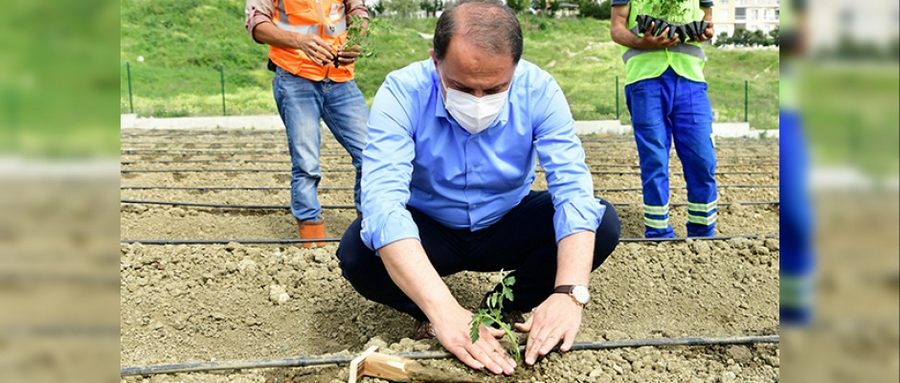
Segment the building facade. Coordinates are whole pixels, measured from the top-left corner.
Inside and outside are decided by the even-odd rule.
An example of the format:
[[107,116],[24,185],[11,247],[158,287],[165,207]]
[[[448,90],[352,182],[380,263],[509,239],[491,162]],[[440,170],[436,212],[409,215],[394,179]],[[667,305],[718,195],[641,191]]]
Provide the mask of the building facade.
[[773,30],[778,28],[780,15],[780,0],[716,0],[713,9],[713,20],[717,35],[723,32],[730,36],[737,30],[746,30],[751,32],[759,30],[766,34]]

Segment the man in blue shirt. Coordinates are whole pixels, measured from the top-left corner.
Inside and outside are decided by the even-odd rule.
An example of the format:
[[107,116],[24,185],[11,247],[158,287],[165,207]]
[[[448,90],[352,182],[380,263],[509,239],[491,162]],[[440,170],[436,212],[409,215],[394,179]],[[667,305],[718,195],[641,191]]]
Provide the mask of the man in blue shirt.
[[[591,271],[599,266],[617,245],[621,228],[613,206],[593,196],[593,183],[566,99],[553,77],[533,64],[522,60],[522,31],[514,14],[504,5],[486,2],[467,2],[445,11],[436,24],[431,59],[412,64],[388,75],[375,97],[370,115],[368,143],[363,153],[362,218],[350,225],[337,251],[344,277],[365,297],[407,313],[420,321],[418,335],[433,334],[446,349],[472,368],[510,374],[516,366],[495,338],[503,332],[482,326],[480,339],[472,344],[469,331],[472,313],[458,303],[440,277],[465,270],[480,271],[515,270],[514,301],[504,305],[508,319],[534,308],[528,320],[516,325],[517,330],[530,333],[524,361],[530,365],[563,340],[562,351],[569,350],[579,329],[584,305],[590,300],[587,287]],[[545,170],[549,191],[530,191],[535,177],[536,156]]]

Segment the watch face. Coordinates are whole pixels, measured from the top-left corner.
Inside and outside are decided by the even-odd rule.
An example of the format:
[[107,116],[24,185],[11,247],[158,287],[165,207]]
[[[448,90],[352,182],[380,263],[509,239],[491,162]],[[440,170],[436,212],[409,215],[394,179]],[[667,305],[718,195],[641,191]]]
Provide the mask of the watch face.
[[572,291],[572,295],[578,302],[582,304],[586,304],[589,302],[590,296],[589,292],[587,288],[583,286],[575,286]]

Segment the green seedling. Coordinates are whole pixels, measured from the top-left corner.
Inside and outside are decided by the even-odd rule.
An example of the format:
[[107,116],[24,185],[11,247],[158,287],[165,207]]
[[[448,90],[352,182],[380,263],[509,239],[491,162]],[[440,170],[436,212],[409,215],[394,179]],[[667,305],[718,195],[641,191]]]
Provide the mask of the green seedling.
[[[687,9],[683,5],[687,0],[655,0],[651,6],[652,14],[671,23],[674,22],[683,22],[685,21]],[[693,2],[697,0],[689,0]]]
[[517,362],[521,362],[521,353],[519,347],[518,339],[510,324],[505,322],[502,317],[502,312],[504,300],[512,302],[514,298],[513,293],[511,288],[515,282],[515,276],[509,276],[503,277],[503,272],[501,269],[501,291],[491,293],[486,300],[486,308],[479,308],[474,314],[471,324],[470,336],[473,344],[480,338],[480,326],[483,325],[489,327],[496,325],[505,333],[504,337],[508,342],[507,351]]
[[[350,47],[351,48],[357,46],[361,48],[360,57],[369,57],[372,53],[368,51],[368,44],[366,44],[367,31],[365,21],[363,17],[357,15],[349,16],[347,31],[347,37],[343,44],[340,45],[337,50],[339,52],[346,47]],[[337,56],[334,59],[334,66],[339,67],[339,62]]]

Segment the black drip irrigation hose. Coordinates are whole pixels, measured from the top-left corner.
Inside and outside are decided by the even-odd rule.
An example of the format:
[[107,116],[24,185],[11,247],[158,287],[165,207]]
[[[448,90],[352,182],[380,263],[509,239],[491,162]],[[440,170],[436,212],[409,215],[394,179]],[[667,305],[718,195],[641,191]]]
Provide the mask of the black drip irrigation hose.
[[[120,161],[120,165],[157,164],[164,164],[168,165],[173,164],[246,164],[253,163],[274,164],[289,165],[290,161],[280,160],[248,159],[226,160],[204,159],[202,160],[147,160],[143,161],[137,160],[130,160]],[[763,163],[733,164],[733,163],[717,164],[716,168],[733,168],[748,167],[779,166],[778,162],[765,162]],[[640,165],[626,164],[600,163],[585,163],[590,168],[624,168],[635,169],[640,168]],[[341,165],[352,166],[349,162]],[[671,167],[678,167],[676,163]]]
[[[204,203],[194,202],[160,201],[122,199],[119,203],[126,204],[179,206],[205,208],[221,209],[260,210],[285,210],[290,209],[290,205],[283,205],[249,204],[245,205]],[[326,210],[338,210],[355,209],[355,205],[351,204],[334,204],[330,205],[321,205],[321,209]]]
[[[245,245],[277,245],[298,244],[314,242],[327,243],[339,243],[341,238],[333,238],[309,239],[292,238],[282,239],[191,239],[181,240],[159,239],[129,239],[120,241],[121,244],[164,245],[226,245],[230,243],[235,243]],[[683,237],[667,238],[645,238],[641,237],[623,238],[618,239],[620,243],[650,243],[673,242],[683,242],[691,240],[702,241],[723,241],[735,239],[753,239],[757,238],[770,239],[776,239],[779,237],[774,234],[743,234],[738,235],[707,237],[695,237],[687,238]]]
[[[164,149],[254,149],[287,149],[283,139],[278,141],[270,140],[261,140],[241,142],[229,142],[226,144],[215,142],[201,142],[181,143],[171,144],[159,141],[133,142],[123,142],[122,145],[127,146],[129,150]],[[581,140],[582,145],[586,146],[595,147],[601,144],[608,145],[633,144],[635,140],[627,141],[589,141]],[[716,149],[746,148],[750,147],[761,148],[768,148],[772,145],[762,144],[728,144],[726,145],[721,145]],[[336,142],[330,145],[326,145],[327,148],[340,148]]]
[[[335,355],[333,356],[317,356],[276,359],[198,362],[167,364],[148,366],[125,367],[120,370],[120,376],[126,376],[168,374],[198,372],[268,368],[291,368],[341,364],[350,363],[358,355]],[[588,342],[575,342],[570,351],[584,351],[644,347],[704,346],[768,344],[778,343],[780,339],[778,335],[761,335],[757,336],[723,337],[654,338]],[[396,356],[419,360],[428,359],[448,359],[454,357],[450,353],[443,351],[422,351],[418,352],[401,352],[391,354]],[[522,345],[519,352],[524,352],[526,346]]]
[[[156,157],[160,156],[173,157],[229,157],[229,160],[219,160],[223,162],[231,161],[240,162],[258,162],[250,158],[233,158],[239,155],[245,155],[253,157],[268,156],[282,156],[285,154],[279,153],[255,153],[250,152],[234,153],[203,153],[197,154],[179,153],[173,154],[169,153],[157,154],[148,154],[122,153],[120,157],[131,156],[152,156]],[[768,161],[765,163],[777,164],[779,160],[779,156],[767,155],[759,156],[720,156],[716,158],[719,165],[725,165],[732,164],[739,165],[739,162],[748,160],[759,161]],[[603,157],[588,157],[593,161],[605,161],[609,162],[622,161],[626,161],[630,163],[635,163],[639,161],[637,156],[628,157],[624,156],[605,156]],[[319,157],[324,158],[336,158],[345,157],[349,158],[349,154],[345,152],[331,151],[333,152],[321,152]],[[153,163],[158,160],[124,160],[125,162],[142,163]],[[195,160],[206,162],[216,162],[216,158],[207,160]],[[279,159],[278,163],[286,163]],[[589,151],[588,156],[592,155]],[[677,158],[672,157],[673,160]]]
[[[120,190],[178,190],[201,191],[238,191],[255,190],[262,191],[285,190],[290,190],[290,186],[190,186],[164,186],[142,185],[128,185],[124,186],[120,186]],[[717,189],[778,189],[779,185],[717,185]],[[594,193],[615,192],[642,191],[642,187],[628,187],[626,188],[615,188],[595,189]],[[353,191],[354,187],[318,187],[318,191]],[[686,189],[686,186],[671,186],[670,189]]]
[[[196,187],[186,186],[163,186],[141,185],[135,185],[133,186],[120,186],[120,190],[179,190],[202,191],[236,191],[257,190],[262,191],[285,190],[290,190],[289,186],[231,186],[200,186]],[[319,191],[353,191],[354,187],[323,187],[321,186],[316,189]]]
[[[178,206],[221,209],[262,210],[286,210],[290,208],[290,205],[272,204],[268,205],[262,204],[221,204],[197,202],[165,201],[151,200],[123,199],[119,202],[123,204],[152,205]],[[780,201],[740,201],[736,202],[724,202],[718,203],[718,206],[728,206],[732,205],[751,206],[775,206],[780,205]],[[338,210],[355,209],[355,205],[351,204],[334,204],[330,205],[321,205],[321,209],[326,210]],[[612,203],[612,205],[617,207],[634,206],[641,205],[638,203]],[[671,203],[670,206],[675,207],[687,206],[688,203]]]
[[[252,168],[245,169],[239,168],[215,168],[211,169],[193,168],[184,168],[182,169],[120,169],[121,174],[150,173],[290,173],[290,169],[274,169]],[[733,171],[717,172],[716,175],[773,175],[778,169],[774,169],[769,171]],[[640,175],[640,171],[589,171],[593,175]],[[322,170],[321,173],[351,173],[357,170],[350,168],[348,169],[340,169]],[[672,176],[680,176],[684,173],[676,172],[672,172]],[[543,173],[543,169],[537,169],[536,173]]]
[[[266,150],[259,148],[246,148],[250,150],[239,150],[243,148],[175,148],[170,147],[166,148],[120,148],[120,154],[160,154],[164,155],[169,154],[202,153],[212,155],[247,155],[251,154],[260,155],[282,155],[287,154],[287,148]],[[775,154],[760,155],[743,154],[739,155],[725,156],[727,157],[735,157],[756,158],[760,157],[779,158]],[[349,155],[346,151],[343,151],[336,148],[325,147],[320,149],[320,154],[325,153],[337,153]],[[586,151],[587,156],[588,155],[608,152],[592,149]]]

